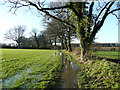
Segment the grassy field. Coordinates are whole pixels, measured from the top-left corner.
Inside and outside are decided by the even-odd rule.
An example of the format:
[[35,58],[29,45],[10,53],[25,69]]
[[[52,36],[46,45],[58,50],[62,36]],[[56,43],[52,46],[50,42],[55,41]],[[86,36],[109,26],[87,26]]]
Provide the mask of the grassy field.
[[[62,65],[62,58],[57,50],[44,50],[20,49],[2,49],[2,59],[0,62],[1,63],[2,61],[2,80],[3,80],[2,84],[3,88],[45,88],[54,87],[55,83],[56,83],[55,80],[59,78]],[[119,85],[120,87],[120,64],[118,63],[112,62],[108,60],[104,59],[100,60],[101,59],[97,58],[96,59],[88,61],[88,62],[84,64],[80,64],[79,61],[77,62],[80,66],[80,71],[78,74],[78,84],[79,88],[118,88]],[[118,59],[118,53],[120,52],[112,51],[97,51],[93,53],[97,56],[112,59]],[[69,52],[68,58],[71,59],[74,63],[77,60],[73,60],[73,57],[75,57],[74,59],[76,59],[76,58],[76,56],[71,57],[73,56],[72,51],[70,54]],[[63,53],[66,53],[66,51],[63,51]]]
[[[95,56],[98,56],[102,58],[106,58],[101,60],[98,58],[95,59],[97,60],[92,60],[85,64],[86,65],[80,65],[82,66],[82,70],[83,71],[79,72],[78,77],[79,77],[78,84],[80,88],[117,88],[119,87],[120,89],[120,64],[118,62],[120,62],[119,59],[119,54],[120,52],[116,51],[98,51],[94,52]],[[117,64],[115,61],[115,60],[117,60]]]
[[110,59],[119,59],[120,57],[119,56],[120,52],[118,51],[96,51],[93,53],[97,56]]
[[2,82],[3,88],[29,88],[46,88],[51,87],[55,85],[55,80],[59,77],[62,64],[62,61],[61,56],[60,56],[58,51],[56,50],[42,50],[20,49],[2,49],[2,76],[3,84]]
[[120,85],[120,65],[117,63],[112,62],[108,61],[107,61],[104,59],[100,60],[92,60],[87,63],[83,65],[81,65],[82,69],[81,72],[78,73],[78,79],[79,77],[78,84],[81,89],[82,88],[118,88]]

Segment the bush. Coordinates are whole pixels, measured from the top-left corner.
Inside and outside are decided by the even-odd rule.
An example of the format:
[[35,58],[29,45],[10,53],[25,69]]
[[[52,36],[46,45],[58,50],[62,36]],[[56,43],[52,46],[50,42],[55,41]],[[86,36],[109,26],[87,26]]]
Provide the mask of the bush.
[[111,48],[111,51],[115,51],[115,48]]

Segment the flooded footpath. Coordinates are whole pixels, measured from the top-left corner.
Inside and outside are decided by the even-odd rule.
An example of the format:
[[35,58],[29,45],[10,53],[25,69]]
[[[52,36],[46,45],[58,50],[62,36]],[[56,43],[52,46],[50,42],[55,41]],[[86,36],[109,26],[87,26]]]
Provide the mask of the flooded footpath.
[[61,57],[62,55],[63,62],[63,66],[61,72],[60,78],[58,79],[56,83],[55,90],[58,88],[78,88],[78,81],[77,74],[80,70],[80,66],[78,64],[74,63],[73,62],[69,60],[67,56],[60,52]]

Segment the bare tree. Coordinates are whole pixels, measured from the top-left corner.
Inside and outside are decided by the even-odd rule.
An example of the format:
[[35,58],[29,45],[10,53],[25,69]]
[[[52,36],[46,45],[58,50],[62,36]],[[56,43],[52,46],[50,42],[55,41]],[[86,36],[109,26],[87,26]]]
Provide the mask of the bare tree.
[[22,38],[24,35],[25,30],[25,26],[19,26],[21,25],[17,26],[16,26],[5,33],[5,38],[11,40],[15,41],[18,45],[18,49],[19,48],[22,40]]
[[37,45],[37,48],[39,48],[40,44],[39,33],[37,29],[33,29],[31,33],[32,33],[32,37],[33,36],[35,41]]

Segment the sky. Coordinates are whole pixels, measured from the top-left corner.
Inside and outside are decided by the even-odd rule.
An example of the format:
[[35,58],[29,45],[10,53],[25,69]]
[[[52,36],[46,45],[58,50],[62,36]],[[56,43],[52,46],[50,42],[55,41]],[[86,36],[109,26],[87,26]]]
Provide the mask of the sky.
[[[33,12],[29,11],[28,10],[27,12],[25,8],[21,9],[18,9],[17,13],[16,11],[16,15],[11,13],[12,12],[8,12],[9,10],[10,9],[6,6],[2,5],[0,5],[0,43],[13,43],[13,41],[7,40],[4,38],[4,35],[7,31],[15,26],[20,25],[24,25],[28,28],[27,29],[25,33],[25,36],[29,37],[27,36],[29,36],[29,32],[34,28],[35,28],[41,31],[41,30],[45,30],[45,28],[42,22],[42,17],[39,17],[35,14],[37,13],[34,9]],[[105,22],[103,26],[98,33],[97,33],[95,42],[104,43],[117,43],[118,41],[118,21],[115,16],[111,15],[109,15],[105,21]],[[75,42],[80,42],[76,40]]]
[[7,6],[1,5],[0,6],[0,42],[5,43],[10,43],[14,41],[6,40],[4,37],[4,35],[7,31],[15,26],[20,25],[24,25],[26,26],[26,30],[25,35],[26,36],[28,37],[30,33],[29,32],[34,28],[35,28],[41,31],[42,30],[44,30],[43,24],[41,22],[42,19],[32,12],[30,11],[26,11],[26,9],[22,8],[24,9],[17,9],[19,10],[15,13],[17,14],[11,14],[13,13],[9,12],[9,8]]

